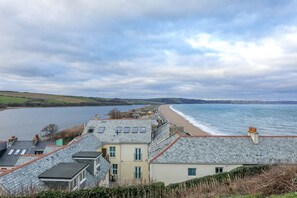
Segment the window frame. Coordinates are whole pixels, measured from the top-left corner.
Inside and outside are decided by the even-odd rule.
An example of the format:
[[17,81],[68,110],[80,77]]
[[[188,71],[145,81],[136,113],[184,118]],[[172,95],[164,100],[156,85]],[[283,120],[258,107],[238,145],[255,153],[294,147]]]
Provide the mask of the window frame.
[[138,133],[139,129],[139,127],[132,127],[132,133]]
[[215,172],[216,174],[221,173],[225,172],[224,171],[224,167],[215,167]]
[[141,170],[141,166],[135,166],[134,171],[135,171],[134,174],[134,179],[141,179],[142,174]]
[[112,164],[112,175],[118,175],[118,164]]
[[[130,131],[131,127],[124,127],[124,131],[122,132],[126,133],[130,133]],[[128,131],[125,130],[128,129]]]
[[[140,133],[146,133],[146,127],[140,127],[139,130]],[[144,130],[143,131],[143,129],[144,129]]]
[[[109,155],[111,158],[115,158],[116,156],[116,147],[114,146],[110,146],[109,149]],[[114,148],[114,150],[111,149]]]
[[141,148],[135,148],[134,159],[136,161],[141,161],[142,159],[142,155]]
[[[192,177],[197,175],[197,168],[188,168],[188,176]],[[195,172],[192,172],[193,171]]]

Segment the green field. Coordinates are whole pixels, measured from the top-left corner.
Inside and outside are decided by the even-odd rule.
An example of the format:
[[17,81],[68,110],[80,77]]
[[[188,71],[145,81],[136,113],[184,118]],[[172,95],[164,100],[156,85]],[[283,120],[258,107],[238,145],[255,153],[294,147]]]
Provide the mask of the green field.
[[42,107],[65,106],[98,106],[117,105],[121,105],[144,104],[160,104],[160,102],[134,99],[128,99],[106,98],[92,97],[72,96],[56,95],[48,94],[34,93],[22,92],[4,91],[0,91],[0,108],[13,107]]
[[0,104],[14,104],[12,103],[18,104],[22,104],[28,101],[28,99],[24,98],[16,97],[4,96],[0,96]]

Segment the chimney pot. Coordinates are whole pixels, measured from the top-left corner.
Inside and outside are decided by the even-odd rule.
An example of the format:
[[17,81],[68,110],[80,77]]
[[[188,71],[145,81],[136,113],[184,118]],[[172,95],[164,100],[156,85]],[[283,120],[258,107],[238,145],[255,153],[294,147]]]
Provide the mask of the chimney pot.
[[257,128],[253,127],[249,127],[248,134],[251,138],[254,143],[254,144],[258,144],[259,142],[259,133],[257,132]]

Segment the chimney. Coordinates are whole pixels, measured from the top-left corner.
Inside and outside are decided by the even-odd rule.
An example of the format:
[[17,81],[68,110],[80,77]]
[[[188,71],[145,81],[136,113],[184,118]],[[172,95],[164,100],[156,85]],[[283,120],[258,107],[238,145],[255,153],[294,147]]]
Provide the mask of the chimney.
[[15,136],[11,136],[13,137],[9,138],[7,143],[9,148],[10,147],[15,143],[13,142],[17,141],[17,137]]
[[35,136],[32,141],[32,145],[35,146],[36,146],[40,139],[38,135],[35,135]]
[[257,132],[257,128],[253,127],[249,127],[248,134],[248,136],[250,136],[254,143],[254,144],[258,144],[259,142],[259,133]]

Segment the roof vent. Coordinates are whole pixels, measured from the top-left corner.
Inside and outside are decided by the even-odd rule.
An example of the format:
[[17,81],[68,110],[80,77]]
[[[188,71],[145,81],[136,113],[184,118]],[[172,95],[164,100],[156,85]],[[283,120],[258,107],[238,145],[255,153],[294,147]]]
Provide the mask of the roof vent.
[[259,142],[259,133],[257,132],[257,128],[253,127],[249,127],[248,134],[248,136],[250,136],[254,143],[254,144],[258,144]]

